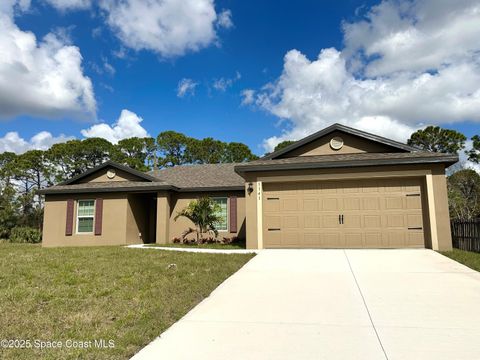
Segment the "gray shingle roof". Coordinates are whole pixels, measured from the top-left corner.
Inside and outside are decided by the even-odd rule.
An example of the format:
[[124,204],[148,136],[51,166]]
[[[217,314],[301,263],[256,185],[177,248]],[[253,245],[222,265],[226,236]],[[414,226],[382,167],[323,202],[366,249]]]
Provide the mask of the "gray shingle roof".
[[261,159],[246,163],[235,165],[235,171],[239,172],[272,170],[291,169],[320,168],[348,167],[365,166],[430,163],[441,163],[452,164],[458,161],[458,155],[443,154],[421,151],[416,152],[396,153],[362,153],[348,154],[326,155],[304,156],[276,159]]
[[235,172],[234,167],[240,163],[227,163],[225,164],[213,164],[191,165],[186,165],[167,168],[149,172],[150,175],[178,188],[194,189],[213,188],[234,188],[243,189],[245,180]]
[[115,192],[128,191],[137,191],[150,190],[154,191],[159,190],[170,190],[175,188],[166,182],[158,181],[151,182],[139,181],[112,181],[108,182],[94,182],[66,185],[56,185],[39,191],[40,194],[50,194],[73,193]]

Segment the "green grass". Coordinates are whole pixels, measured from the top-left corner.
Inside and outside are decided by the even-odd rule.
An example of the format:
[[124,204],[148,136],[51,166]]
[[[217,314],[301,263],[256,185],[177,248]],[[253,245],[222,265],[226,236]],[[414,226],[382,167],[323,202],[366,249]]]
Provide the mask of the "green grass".
[[477,271],[480,271],[480,253],[471,252],[457,249],[453,249],[452,251],[442,252],[441,253],[446,256],[469,267],[470,268]]
[[[156,337],[185,314],[253,256],[248,254],[200,254],[132,249],[120,247],[70,248],[45,249],[37,245],[0,243],[0,339],[19,339],[57,341],[72,339],[83,341],[99,339],[113,340],[116,347],[109,349],[51,349],[47,350],[33,349],[0,349],[0,359],[127,359]],[[176,267],[168,267],[176,263]]]
[[160,244],[149,244],[146,246],[162,247],[166,247],[189,248],[193,248],[216,249],[245,249],[246,247],[245,242],[235,242],[237,243],[230,244],[214,243],[197,245],[197,244],[183,244],[178,243]]

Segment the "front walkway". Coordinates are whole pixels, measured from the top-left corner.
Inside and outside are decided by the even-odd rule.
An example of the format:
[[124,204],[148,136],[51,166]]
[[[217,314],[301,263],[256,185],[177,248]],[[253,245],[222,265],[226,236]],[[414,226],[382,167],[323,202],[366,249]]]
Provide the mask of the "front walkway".
[[221,285],[206,299],[134,357],[135,360],[150,359],[326,359],[423,359],[480,359],[480,274],[430,250],[263,250],[240,270]]
[[142,244],[137,244],[133,245],[128,245],[125,247],[132,248],[136,248],[149,249],[171,251],[185,252],[202,253],[207,253],[228,254],[248,254],[257,253],[261,250],[234,249],[218,249],[187,247],[170,247],[158,245],[159,246],[154,246]]

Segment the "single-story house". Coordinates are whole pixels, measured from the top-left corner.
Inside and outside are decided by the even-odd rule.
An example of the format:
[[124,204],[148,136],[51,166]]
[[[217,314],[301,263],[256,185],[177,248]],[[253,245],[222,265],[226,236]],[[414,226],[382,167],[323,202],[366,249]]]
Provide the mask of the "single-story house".
[[174,219],[177,213],[193,199],[207,194],[220,204],[222,221],[217,226],[220,237],[237,237],[246,239],[247,248],[431,248],[437,250],[448,250],[452,248],[445,172],[446,168],[459,160],[455,155],[428,152],[382,137],[338,124],[335,124],[256,161],[234,164],[185,165],[143,173],[109,161],[67,181],[43,190],[45,202],[43,246],[121,245],[143,243],[168,243],[194,224],[184,218]]

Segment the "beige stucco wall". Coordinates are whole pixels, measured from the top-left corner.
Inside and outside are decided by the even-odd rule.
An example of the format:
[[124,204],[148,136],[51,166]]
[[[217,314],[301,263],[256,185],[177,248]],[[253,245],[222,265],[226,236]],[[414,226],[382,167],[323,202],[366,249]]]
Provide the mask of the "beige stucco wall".
[[[136,176],[119,169],[113,168],[109,168],[107,167],[96,172],[84,178],[80,179],[77,183],[100,182],[123,181],[147,181],[144,179],[140,178]],[[116,174],[113,179],[107,178],[107,172],[112,169]]]
[[[434,222],[428,213],[429,198],[427,199],[427,191],[423,191],[423,202],[428,206],[424,206],[424,220],[428,225],[426,233],[426,245],[436,247],[436,250],[450,250],[452,246],[445,173],[444,165],[439,164],[431,165],[407,165],[383,166],[336,169],[297,170],[287,171],[275,171],[252,173],[246,174],[246,190],[251,182],[254,191],[249,195],[245,191],[246,226],[247,248],[252,249],[261,247],[261,236],[258,231],[258,227],[262,215],[258,210],[262,200],[262,192],[257,190],[261,185],[268,182],[285,182],[318,181],[332,179],[371,179],[377,177],[387,178],[392,177],[418,177],[424,180],[424,185],[426,189],[426,174],[431,174],[433,182],[433,212]],[[432,233],[438,238],[432,241]],[[434,223],[435,229],[431,228]]]
[[[127,211],[128,207],[127,194],[116,194],[66,195],[47,195],[45,201],[43,234],[42,245],[46,247],[63,246],[90,246],[113,245],[126,245]],[[100,197],[103,198],[103,210],[102,235],[96,236],[92,234],[76,234],[76,222],[77,200],[86,199],[95,199]],[[65,236],[67,201],[69,199],[75,199],[74,212],[73,234],[70,236]]]
[[[237,236],[241,238],[245,238],[245,200],[243,191],[230,191],[228,192],[220,192],[198,193],[187,192],[183,193],[159,193],[157,205],[157,243],[170,243],[174,237],[179,237],[181,233],[190,227],[194,228],[193,222],[183,217],[178,218],[176,222],[174,219],[178,212],[187,206],[189,202],[202,196],[219,197],[224,197],[237,196],[237,232],[231,233],[229,230],[225,231],[219,231],[218,238],[227,237],[232,237]],[[230,215],[230,204],[228,199],[227,203],[228,215],[227,223],[229,223]],[[195,236],[192,233],[188,238],[192,240]]]
[[[318,139],[308,144],[280,156],[282,158],[288,157],[303,156],[324,155],[371,152],[397,152],[399,151],[389,146],[367,140],[359,137],[337,131]],[[333,150],[330,146],[330,140],[335,137],[342,137],[344,144],[342,148],[338,150]]]

